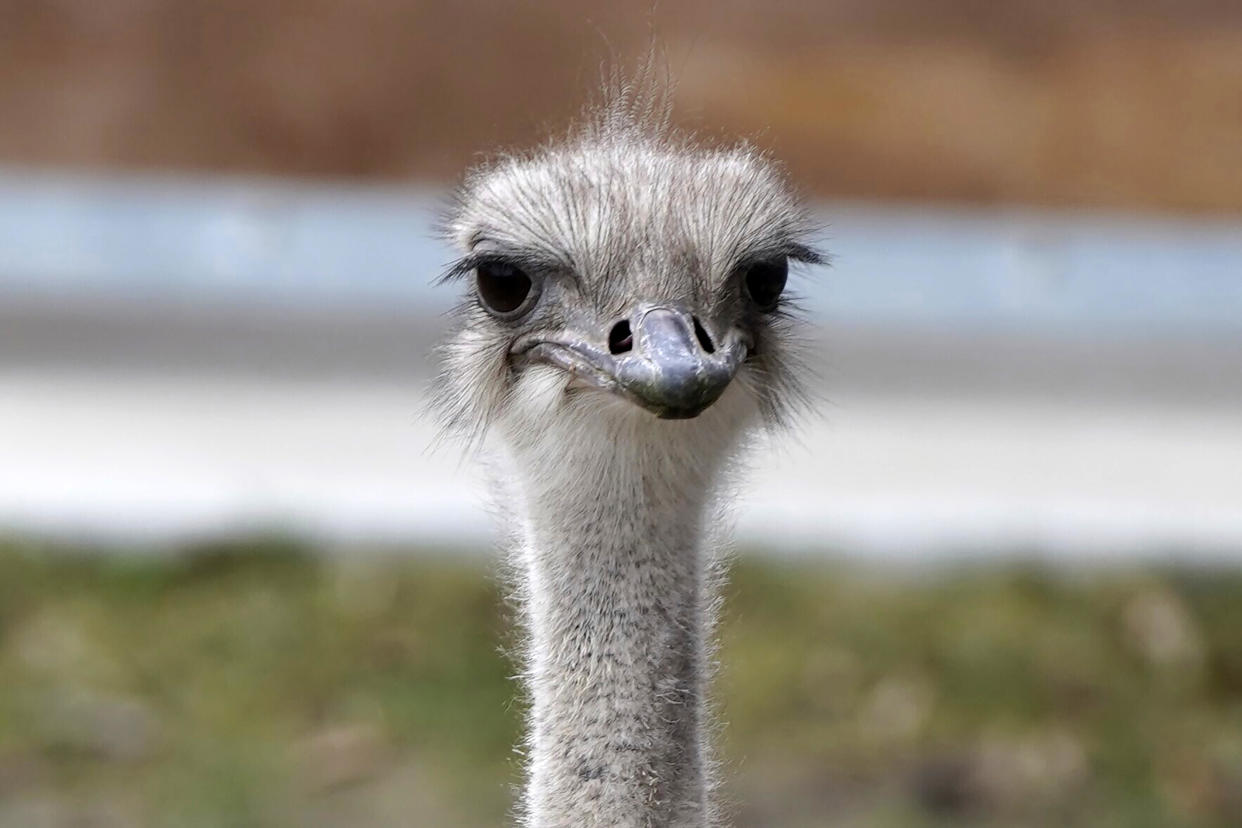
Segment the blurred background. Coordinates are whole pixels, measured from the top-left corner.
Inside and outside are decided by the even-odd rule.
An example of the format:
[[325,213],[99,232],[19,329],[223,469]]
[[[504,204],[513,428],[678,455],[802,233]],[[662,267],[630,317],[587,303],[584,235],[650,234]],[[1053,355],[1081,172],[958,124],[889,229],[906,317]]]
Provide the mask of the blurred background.
[[727,801],[738,826],[1222,826],[1242,824],[1242,6],[1228,0],[794,0],[645,3],[206,0],[0,0],[0,826],[477,826],[503,824],[520,774],[509,617],[479,476],[456,446],[440,444],[423,407],[431,357],[456,289],[431,285],[451,256],[431,227],[461,171],[491,153],[556,136],[596,93],[605,65],[636,66],[655,39],[674,83],[677,123],[712,137],[748,139],[782,159],[813,205],[835,264],[795,284],[808,313],[819,403],[787,445],[764,448],[738,513],[738,559],[726,597],[718,692]]

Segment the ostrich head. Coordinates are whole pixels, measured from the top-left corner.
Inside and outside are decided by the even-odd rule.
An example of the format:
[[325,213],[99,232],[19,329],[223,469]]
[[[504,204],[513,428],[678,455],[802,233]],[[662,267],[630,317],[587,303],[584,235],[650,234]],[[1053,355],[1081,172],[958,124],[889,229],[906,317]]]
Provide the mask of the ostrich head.
[[750,147],[711,148],[671,134],[667,128],[611,113],[568,140],[526,156],[505,158],[468,175],[446,229],[462,256],[448,276],[469,278],[470,288],[455,330],[442,350],[440,404],[449,422],[477,433],[496,426],[508,446],[527,456],[588,439],[617,452],[635,442],[658,443],[676,454],[700,457],[722,455],[749,423],[779,423],[798,394],[789,302],[784,292],[790,264],[820,261],[807,242],[808,219],[776,166]]

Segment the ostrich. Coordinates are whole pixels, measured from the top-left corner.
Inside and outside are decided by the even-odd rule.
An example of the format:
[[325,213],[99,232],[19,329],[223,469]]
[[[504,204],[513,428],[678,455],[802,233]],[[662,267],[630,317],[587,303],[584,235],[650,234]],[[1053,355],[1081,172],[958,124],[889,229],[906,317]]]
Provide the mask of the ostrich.
[[667,113],[640,109],[630,99],[607,104],[565,139],[525,155],[503,157],[469,173],[444,224],[461,258],[447,273],[470,284],[440,355],[437,402],[444,420],[494,449],[497,503],[512,520],[512,561],[525,635],[522,680],[529,697],[521,823],[532,828],[607,826],[687,828],[718,825],[706,695],[724,500],[737,453],[756,431],[783,423],[800,396],[789,301],[783,296],[790,262],[818,263],[806,214],[775,164],[748,146],[712,147],[670,129]]

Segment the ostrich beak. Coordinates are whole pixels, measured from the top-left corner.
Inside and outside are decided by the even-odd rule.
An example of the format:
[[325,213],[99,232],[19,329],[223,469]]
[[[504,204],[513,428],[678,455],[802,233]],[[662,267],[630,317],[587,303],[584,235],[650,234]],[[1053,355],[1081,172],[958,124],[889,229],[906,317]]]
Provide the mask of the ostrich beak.
[[[739,331],[732,331],[717,344],[690,313],[676,306],[642,306],[626,321],[615,326],[609,347],[604,348],[568,330],[556,336],[523,337],[516,342],[511,352],[517,365],[540,363],[557,366],[589,385],[618,395],[666,419],[693,419],[720,397],[747,356],[749,344]],[[629,335],[615,336],[617,327],[628,325]]]

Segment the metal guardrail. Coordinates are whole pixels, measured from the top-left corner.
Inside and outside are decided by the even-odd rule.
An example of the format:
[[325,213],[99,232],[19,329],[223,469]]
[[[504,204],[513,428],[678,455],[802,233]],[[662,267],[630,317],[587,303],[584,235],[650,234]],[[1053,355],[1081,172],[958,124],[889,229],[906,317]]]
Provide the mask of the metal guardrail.
[[[297,306],[405,307],[437,312],[451,305],[453,290],[433,289],[431,282],[453,256],[431,229],[443,199],[433,193],[407,189],[235,179],[142,176],[104,177],[0,169],[0,296],[150,301],[181,300]],[[1044,329],[1143,336],[1242,332],[1242,220],[1202,220],[1008,210],[959,210],[934,207],[886,207],[828,202],[819,207],[835,266],[796,283],[810,313],[849,322],[927,328]]]

